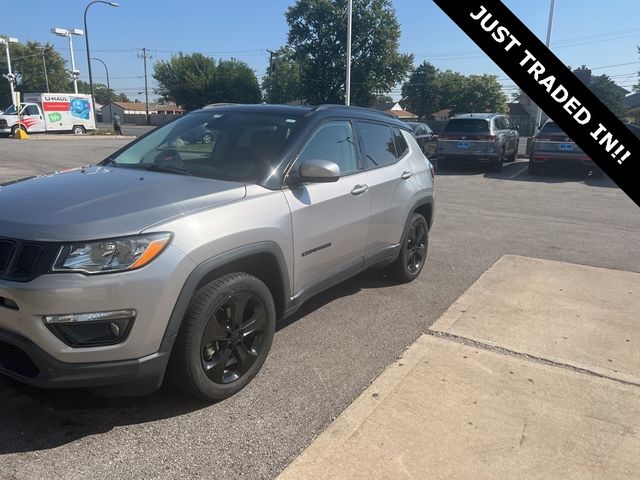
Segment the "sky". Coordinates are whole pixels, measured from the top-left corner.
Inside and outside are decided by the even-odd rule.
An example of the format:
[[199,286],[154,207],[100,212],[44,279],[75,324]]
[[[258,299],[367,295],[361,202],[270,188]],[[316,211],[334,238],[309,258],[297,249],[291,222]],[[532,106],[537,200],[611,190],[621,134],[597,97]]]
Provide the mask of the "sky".
[[[268,49],[274,50],[286,43],[288,28],[284,14],[295,0],[119,0],[120,6],[116,8],[97,3],[90,7],[87,19],[92,57],[98,57],[108,65],[112,88],[134,99],[143,99],[144,81],[140,48],[145,47],[149,51],[148,69],[150,89],[156,84],[151,76],[153,62],[166,59],[179,52],[200,52],[216,58],[236,58],[249,64],[261,80],[268,63]],[[552,36],[551,49],[565,64],[575,67],[586,64],[596,75],[607,74],[620,85],[628,89],[638,81],[637,72],[640,68],[640,55],[637,50],[640,40],[640,0],[557,0]],[[416,65],[426,60],[443,70],[449,69],[466,74],[496,74],[508,94],[516,91],[515,84],[430,0],[391,0],[401,26],[400,51],[414,54]],[[23,41],[32,40],[51,43],[69,61],[68,40],[49,33],[52,28],[83,28],[83,13],[90,0],[31,0],[27,10],[23,1],[0,0],[0,33]],[[502,0],[543,42],[546,36],[550,0]],[[74,37],[74,52],[81,79],[88,80],[84,37]],[[94,82],[105,83],[104,67],[95,61],[92,65]],[[390,92],[395,99],[399,99],[399,87]],[[151,90],[150,98],[157,97]]]

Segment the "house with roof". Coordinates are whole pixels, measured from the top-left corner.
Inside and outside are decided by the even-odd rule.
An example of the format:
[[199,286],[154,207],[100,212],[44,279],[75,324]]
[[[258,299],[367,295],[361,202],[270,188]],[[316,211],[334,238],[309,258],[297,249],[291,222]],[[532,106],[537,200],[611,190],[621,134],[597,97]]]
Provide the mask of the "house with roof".
[[386,102],[375,105],[373,108],[380,111],[391,114],[397,117],[402,120],[407,121],[411,121],[418,120],[419,116],[416,114],[403,109],[401,105],[397,102]]
[[[146,124],[146,103],[140,102],[122,102],[119,101],[106,104],[100,110],[102,117],[102,121],[106,123],[111,123],[115,114],[119,115],[122,122],[132,124]],[[166,123],[162,117],[158,119],[159,123],[153,120],[159,116],[168,115],[172,116],[180,115],[184,113],[183,109],[175,104],[170,103],[166,104],[161,104],[149,103],[149,113],[152,119],[152,124],[158,124]]]

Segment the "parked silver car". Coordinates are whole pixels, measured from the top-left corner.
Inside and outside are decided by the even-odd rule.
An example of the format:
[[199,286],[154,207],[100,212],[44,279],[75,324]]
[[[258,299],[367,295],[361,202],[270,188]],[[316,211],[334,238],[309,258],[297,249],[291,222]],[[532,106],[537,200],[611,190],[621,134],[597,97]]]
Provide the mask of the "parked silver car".
[[[277,319],[293,314],[309,297],[372,266],[384,265],[399,282],[415,280],[425,265],[429,232],[434,216],[434,171],[404,123],[387,115],[367,109],[340,106],[294,107],[263,105],[236,105],[200,109],[142,136],[97,165],[28,179],[0,187],[0,372],[27,383],[51,388],[86,387],[107,394],[144,394],[158,388],[165,376],[182,389],[205,399],[223,399],[242,389],[257,373],[269,352]],[[202,131],[211,132],[215,142],[203,141]]]
[[445,169],[455,162],[477,162],[486,164],[493,171],[500,171],[504,161],[515,161],[518,153],[519,136],[517,126],[511,126],[508,119],[505,115],[492,113],[472,113],[456,116],[449,120],[443,130],[438,136],[437,149],[438,166]]

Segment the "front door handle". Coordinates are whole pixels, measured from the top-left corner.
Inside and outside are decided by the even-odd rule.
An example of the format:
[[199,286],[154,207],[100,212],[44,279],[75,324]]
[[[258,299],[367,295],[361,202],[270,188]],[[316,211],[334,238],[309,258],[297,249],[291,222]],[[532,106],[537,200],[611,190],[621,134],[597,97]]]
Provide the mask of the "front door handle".
[[407,171],[403,171],[401,175],[401,178],[404,180],[406,180],[410,178],[413,174],[413,172]]
[[351,190],[351,194],[355,196],[357,196],[365,193],[368,189],[368,185],[363,184],[361,185],[357,185]]

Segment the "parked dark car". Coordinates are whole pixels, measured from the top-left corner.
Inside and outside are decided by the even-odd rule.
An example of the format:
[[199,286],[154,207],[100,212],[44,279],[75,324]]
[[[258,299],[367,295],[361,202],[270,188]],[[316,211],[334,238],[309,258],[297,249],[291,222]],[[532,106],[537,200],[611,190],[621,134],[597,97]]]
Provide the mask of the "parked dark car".
[[426,123],[409,121],[411,122],[406,122],[412,129],[413,135],[422,150],[428,158],[432,158],[435,156],[436,148],[437,136]]
[[542,170],[554,165],[567,164],[581,164],[592,173],[593,177],[602,177],[603,172],[583,150],[552,120],[548,120],[543,126],[533,140],[528,170],[530,175],[540,174]]

